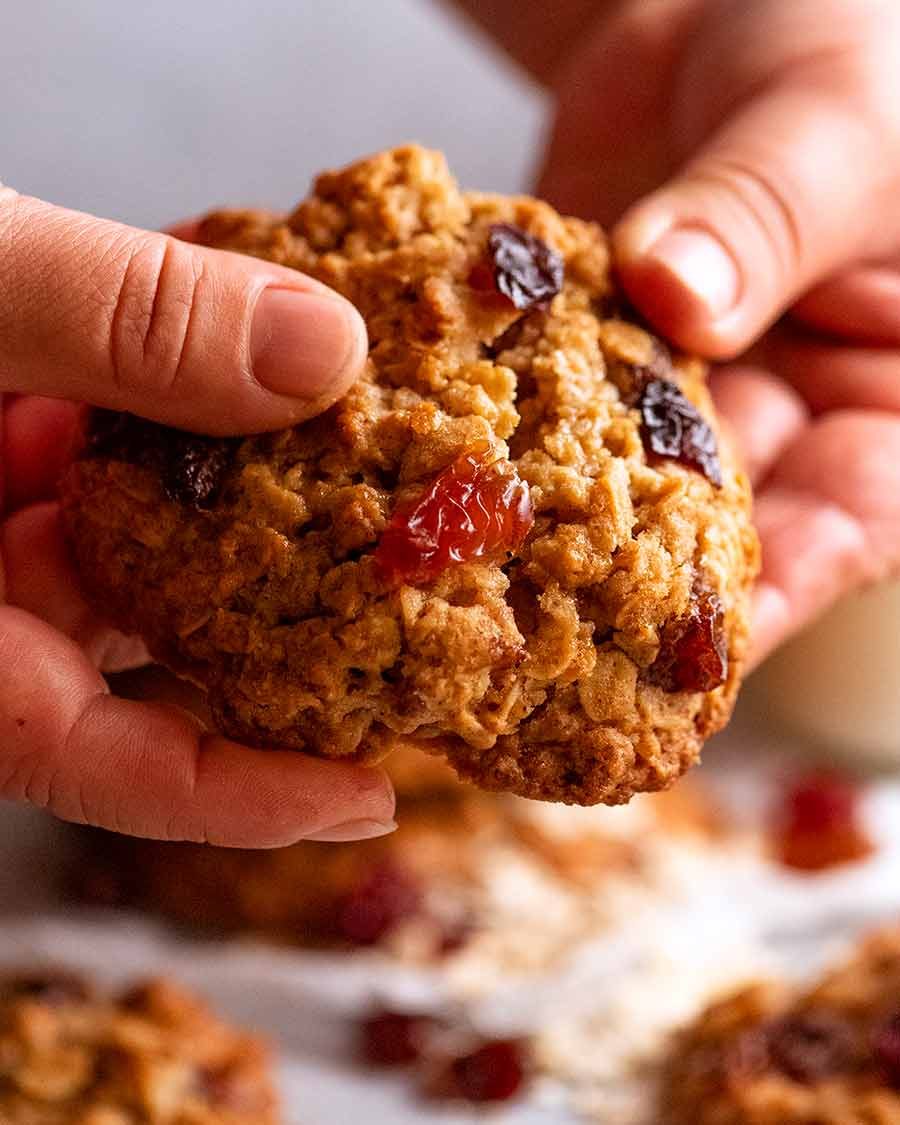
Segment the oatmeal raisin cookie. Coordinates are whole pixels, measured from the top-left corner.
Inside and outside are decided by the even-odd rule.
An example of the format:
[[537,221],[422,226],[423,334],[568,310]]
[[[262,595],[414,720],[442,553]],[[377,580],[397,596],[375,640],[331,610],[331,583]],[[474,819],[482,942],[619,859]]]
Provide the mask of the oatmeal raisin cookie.
[[202,438],[122,416],[99,415],[86,449],[64,484],[64,507],[87,591],[121,629],[142,634],[157,659],[206,688],[216,722],[226,734],[248,742],[373,763],[403,744],[445,755],[461,776],[489,789],[569,803],[624,803],[637,791],[665,789],[697,759],[704,740],[727,721],[741,677],[747,642],[749,589],[758,563],[748,484],[716,424],[701,362],[677,355],[638,323],[615,287],[606,239],[596,226],[560,215],[536,199],[460,192],[440,155],[410,145],[319,177],[311,195],[289,216],[249,211],[216,212],[201,225],[203,243],[263,257],[312,275],[354,301],[366,320],[371,345],[365,374],[344,399],[316,420],[282,432],[240,440]]

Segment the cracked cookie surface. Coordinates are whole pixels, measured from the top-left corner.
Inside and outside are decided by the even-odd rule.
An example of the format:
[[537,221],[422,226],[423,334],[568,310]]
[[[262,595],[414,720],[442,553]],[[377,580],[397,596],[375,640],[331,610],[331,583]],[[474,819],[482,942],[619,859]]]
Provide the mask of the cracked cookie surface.
[[[371,344],[365,374],[344,399],[317,419],[280,433],[242,439],[202,439],[124,417],[99,416],[91,442],[64,484],[64,505],[78,561],[89,593],[120,628],[143,635],[155,657],[206,688],[217,724],[232,738],[373,762],[400,744],[445,755],[461,776],[483,787],[568,803],[621,803],[638,791],[666,788],[698,758],[703,741],[727,721],[740,680],[746,646],[749,591],[758,561],[748,485],[716,428],[701,362],[676,356],[632,319],[614,285],[606,240],[598,227],[559,215],[538,200],[460,192],[439,155],[410,145],[319,177],[311,196],[287,217],[247,211],[214,213],[201,224],[201,241],[296,267],[344,293],[364,314]],[[396,536],[406,536],[384,566],[386,530]],[[501,518],[514,496],[519,519]],[[465,462],[483,457],[482,478]],[[408,552],[432,561],[417,570]]]

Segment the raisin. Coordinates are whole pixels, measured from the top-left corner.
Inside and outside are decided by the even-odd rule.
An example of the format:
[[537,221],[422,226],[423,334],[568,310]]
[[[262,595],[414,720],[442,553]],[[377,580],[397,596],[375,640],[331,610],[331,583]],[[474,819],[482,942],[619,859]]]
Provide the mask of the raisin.
[[861,859],[871,854],[872,845],[861,822],[860,791],[850,780],[833,773],[815,772],[799,779],[784,795],[776,811],[774,828],[776,852],[783,866],[802,871],[818,871]]
[[225,477],[231,466],[238,443],[237,439],[217,438],[189,433],[122,413],[94,409],[89,425],[85,457],[105,457],[146,467],[159,474],[165,492],[169,499],[202,509],[210,507],[218,497]]
[[804,1084],[812,1084],[849,1070],[857,1059],[856,1038],[852,1027],[844,1020],[827,1012],[811,1012],[787,1017],[770,1025],[766,1033],[768,1052],[771,1065],[789,1078]]
[[170,431],[161,471],[164,490],[171,500],[201,508],[208,508],[216,501],[232,460],[233,442],[174,431]]
[[[510,222],[491,225],[488,236],[488,253],[490,261],[490,276],[494,288],[511,302],[515,308],[524,311],[546,305],[561,291],[564,278],[564,262],[561,256],[543,241]],[[477,266],[470,281],[477,288],[484,288],[484,281]]]
[[528,1070],[528,1061],[526,1047],[520,1040],[496,1040],[486,1042],[470,1053],[453,1060],[451,1067],[453,1083],[459,1096],[476,1103],[507,1101],[519,1093],[525,1083]]
[[359,1030],[359,1045],[361,1058],[370,1065],[381,1066],[398,1066],[417,1061],[422,1055],[433,1023],[427,1017],[392,1011],[379,1011],[362,1020]]
[[534,518],[529,488],[510,463],[496,460],[492,450],[487,448],[465,452],[441,473],[416,501],[395,511],[376,548],[375,559],[382,576],[388,582],[426,583],[436,577],[452,564],[496,557],[519,548],[532,526]]
[[335,923],[338,935],[356,945],[374,945],[400,922],[421,913],[423,905],[422,890],[417,880],[401,868],[391,863],[384,863],[371,870],[356,887],[337,902]]
[[709,692],[725,683],[728,671],[727,645],[724,630],[724,617],[719,596],[710,590],[702,588],[696,591],[688,615],[667,623],[661,631],[660,647],[657,657],[647,672],[648,680],[668,692]]
[[697,409],[686,397],[677,385],[665,379],[650,378],[644,380],[637,402],[642,422],[641,432],[645,448],[654,455],[675,460],[701,472],[714,486],[721,487],[723,480],[716,437],[712,429]]
[[900,1014],[894,1014],[879,1025],[872,1034],[872,1053],[877,1066],[885,1082],[894,1089],[900,1090]]

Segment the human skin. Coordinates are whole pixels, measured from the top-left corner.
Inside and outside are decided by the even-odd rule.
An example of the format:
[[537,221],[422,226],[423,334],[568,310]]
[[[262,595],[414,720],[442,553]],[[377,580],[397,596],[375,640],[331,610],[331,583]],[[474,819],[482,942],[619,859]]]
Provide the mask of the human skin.
[[664,335],[711,358],[731,361],[713,376],[716,403],[742,449],[757,489],[756,520],[763,546],[763,569],[754,604],[754,659],[758,660],[840,597],[863,584],[896,575],[900,566],[900,186],[900,7],[895,0],[635,0],[613,3],[560,0],[560,22],[545,36],[540,30],[548,8],[536,2],[461,0],[465,7],[553,92],[557,108],[537,190],[562,210],[599,220],[611,230],[622,279],[636,305]]
[[380,835],[392,828],[393,792],[382,771],[244,747],[205,730],[197,719],[172,706],[119,699],[111,694],[101,672],[143,660],[141,647],[107,629],[83,601],[65,549],[53,491],[73,445],[83,402],[131,411],[164,422],[214,433],[245,433],[288,425],[321,410],[344,391],[361,368],[366,352],[365,328],[353,306],[308,278],[276,266],[62,210],[0,187],[0,389],[4,391],[0,421],[0,681],[0,796],[44,807],[64,818],[140,835],[242,846],[278,846],[303,838],[348,839]]

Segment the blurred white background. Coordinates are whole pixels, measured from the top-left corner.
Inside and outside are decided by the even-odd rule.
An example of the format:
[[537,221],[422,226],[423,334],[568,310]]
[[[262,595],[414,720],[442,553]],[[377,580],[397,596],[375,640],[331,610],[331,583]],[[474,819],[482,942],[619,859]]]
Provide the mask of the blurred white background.
[[304,194],[313,172],[407,139],[445,149],[454,170],[467,186],[508,191],[526,187],[543,123],[543,101],[537,89],[434,0],[162,0],[140,5],[124,0],[6,0],[0,3],[0,179],[23,192],[139,225],[156,226],[224,202],[288,207]]

